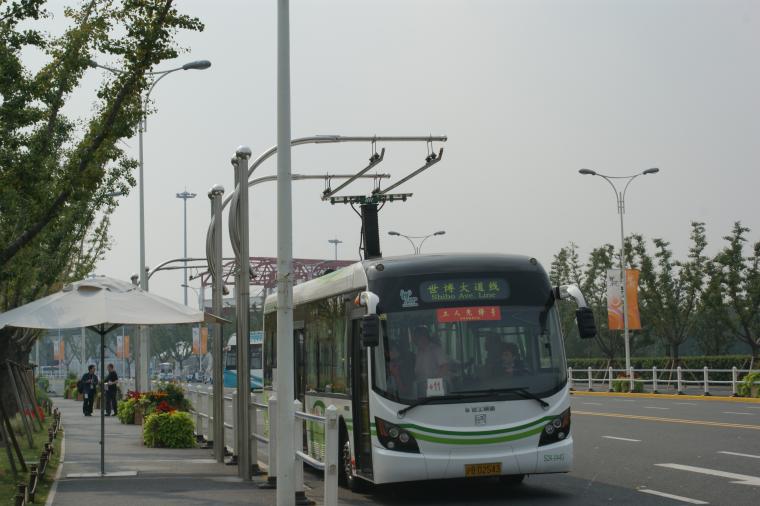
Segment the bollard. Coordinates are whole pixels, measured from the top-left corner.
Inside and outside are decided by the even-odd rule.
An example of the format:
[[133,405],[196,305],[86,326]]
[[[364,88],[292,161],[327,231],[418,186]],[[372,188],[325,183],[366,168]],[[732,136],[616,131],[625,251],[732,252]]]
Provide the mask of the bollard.
[[[304,476],[303,471],[304,463],[296,452],[295,459],[295,471],[294,475],[295,489],[295,505],[299,506],[310,505],[311,503],[305,494],[304,485]],[[295,451],[303,450],[303,420],[296,416],[293,437]],[[294,413],[302,412],[303,407],[302,403],[298,400],[294,400]]]
[[338,477],[339,431],[339,426],[337,412],[337,408],[331,404],[326,410],[325,414],[326,418],[325,431],[325,447],[324,494],[323,504],[326,506],[337,506]]
[[574,390],[573,379],[573,371],[572,367],[568,367],[568,376],[569,390]]
[[28,490],[27,485],[23,483],[19,483],[17,486],[17,497],[21,496],[23,500],[22,504],[26,504],[29,500]]
[[589,392],[593,391],[593,385],[592,368],[589,366],[587,370],[588,380],[588,390]]
[[634,393],[635,391],[634,369],[635,368],[631,367],[630,366],[629,371],[629,392]]
[[258,464],[258,441],[254,436],[258,431],[258,424],[257,419],[258,409],[254,404],[257,400],[256,395],[251,392],[249,399],[249,415],[252,432],[249,437],[251,464],[251,476],[258,476],[263,474],[263,473]]
[[34,498],[38,484],[39,478],[36,464],[30,464],[30,469],[29,484],[27,488],[30,502],[34,503]]
[[709,370],[707,366],[704,366],[703,369],[704,394],[704,396],[710,396],[709,387]]
[[738,395],[737,391],[738,371],[736,366],[732,366],[732,397],[736,397]]
[[233,449],[233,457],[237,462],[237,457],[239,454],[239,449],[237,448],[238,436],[238,392],[236,388],[232,394],[232,408],[233,432],[231,445]]
[[657,394],[658,392],[658,387],[657,383],[658,379],[657,367],[653,365],[652,372],[652,378],[653,392],[651,393]]
[[268,405],[269,433],[268,456],[268,472],[267,481],[259,488],[276,488],[276,484],[277,476],[276,477],[277,461],[276,457],[277,425],[276,420],[277,400],[276,395],[272,394],[268,400]]
[[682,378],[682,371],[681,366],[678,366],[676,370],[677,370],[677,395],[683,395]]
[[613,370],[612,366],[608,366],[608,389],[609,393],[614,391],[613,384]]

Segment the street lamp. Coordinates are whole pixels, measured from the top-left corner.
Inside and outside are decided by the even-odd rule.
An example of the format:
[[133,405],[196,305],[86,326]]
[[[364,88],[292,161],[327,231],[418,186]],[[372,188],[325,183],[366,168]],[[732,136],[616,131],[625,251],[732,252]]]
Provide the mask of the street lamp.
[[[146,117],[145,113],[151,92],[159,81],[168,75],[180,70],[205,70],[211,66],[211,62],[207,60],[197,60],[172,69],[147,73],[153,80],[147,92],[142,100],[142,109],[138,127],[139,163],[138,188],[139,192],[140,264],[139,272],[141,289],[148,290],[145,262],[145,234],[144,211],[144,177],[143,134],[146,129]],[[144,339],[139,339],[136,350],[138,369],[141,377],[136,378],[136,388],[148,390],[147,355],[149,351],[149,339],[146,335]],[[123,70],[102,65],[90,59],[89,66],[103,69],[115,74],[124,74]],[[146,357],[142,356],[144,351]]]
[[337,262],[338,258],[337,254],[338,244],[340,244],[344,242],[336,238],[334,239],[332,239],[328,240],[328,243],[330,243],[334,245],[335,249],[335,259]]
[[183,253],[184,263],[184,267],[183,271],[184,275],[184,281],[182,286],[184,287],[184,303],[187,307],[188,301],[188,297],[187,290],[188,286],[187,281],[187,232],[187,200],[194,198],[198,195],[185,191],[180,193],[176,193],[176,198],[183,199],[184,217],[184,248]]
[[[446,232],[442,230],[423,236],[408,236],[395,231],[389,231],[388,235],[394,236],[398,236],[406,238],[412,245],[415,255],[420,255],[422,246],[429,237],[436,236],[444,235]],[[413,239],[421,239],[419,245],[416,245]]]
[[[642,175],[655,174],[659,172],[659,168],[651,168],[630,176],[608,176],[589,169],[584,168],[579,170],[579,174],[586,175],[598,176],[606,180],[613,190],[616,196],[618,212],[620,216],[621,247],[620,252],[620,269],[623,310],[625,352],[626,360],[626,374],[630,372],[631,365],[630,358],[630,343],[628,323],[628,314],[625,266],[624,220],[625,206],[625,195],[629,186],[634,179]],[[619,191],[613,180],[615,179],[623,179],[627,181],[622,192]]]

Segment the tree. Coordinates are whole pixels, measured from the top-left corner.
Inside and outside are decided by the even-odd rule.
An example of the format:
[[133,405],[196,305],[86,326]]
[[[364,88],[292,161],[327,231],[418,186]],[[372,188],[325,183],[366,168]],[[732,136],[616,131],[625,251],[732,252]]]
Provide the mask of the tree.
[[724,303],[721,271],[714,261],[706,263],[706,285],[697,309],[697,319],[694,336],[700,351],[706,355],[720,355],[728,353],[735,340],[735,335],[727,321],[735,320],[736,316],[734,311]]
[[694,331],[697,319],[697,309],[705,283],[705,275],[708,259],[703,253],[707,244],[704,223],[692,221],[691,244],[687,262],[674,261],[669,242],[659,239],[653,239],[656,250],[654,259],[648,254],[645,242],[641,236],[634,236],[632,242],[631,255],[639,260],[641,266],[640,285],[642,319],[666,345],[673,365],[677,365],[679,358],[679,348]]
[[723,237],[729,243],[715,258],[716,268],[714,272],[715,279],[720,285],[722,293],[721,302],[731,310],[731,314],[723,313],[722,321],[739,340],[750,347],[752,357],[751,368],[760,354],[760,242],[755,243],[752,250],[751,256],[744,256],[744,244],[747,240],[745,234],[751,230],[736,221],[730,235]]
[[183,362],[192,356],[192,324],[179,324],[177,325],[163,325],[151,327],[151,356],[155,357],[161,362],[175,361],[179,367],[178,372],[182,370]]
[[[44,33],[45,0],[18,0],[0,5],[0,311],[8,310],[58,290],[65,283],[86,276],[108,248],[109,217],[116,203],[109,193],[116,191],[126,192],[135,184],[131,172],[137,163],[121,149],[119,142],[134,135],[139,118],[144,114],[141,96],[150,84],[147,73],[156,65],[179,54],[174,38],[179,29],[200,30],[203,25],[196,19],[178,13],[171,0],[87,0],[78,7],[65,9],[70,26],[63,35],[52,37]],[[91,117],[68,117],[64,110],[96,53],[124,70],[116,76],[108,76],[99,89]],[[0,364],[7,358],[24,363],[39,331],[0,329]],[[39,52],[47,61],[39,70],[27,68],[22,57]],[[0,383],[0,401],[9,395],[5,381]]]

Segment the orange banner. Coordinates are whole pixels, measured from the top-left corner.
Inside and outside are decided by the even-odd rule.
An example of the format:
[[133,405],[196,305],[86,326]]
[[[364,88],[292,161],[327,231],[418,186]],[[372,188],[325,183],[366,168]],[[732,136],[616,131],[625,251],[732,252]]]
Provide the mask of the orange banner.
[[[610,330],[624,330],[623,308],[620,269],[609,269],[607,275],[608,326]],[[640,330],[641,326],[638,305],[638,289],[639,271],[635,269],[626,269],[626,297],[628,316],[628,330]]]
[[63,339],[59,338],[58,342],[53,344],[54,350],[54,354],[53,359],[56,360],[61,361],[65,360],[65,354],[64,343]]
[[193,336],[192,347],[192,354],[198,355],[199,354],[207,354],[207,349],[208,331],[207,327],[201,327],[200,329],[196,327],[192,329]]
[[203,328],[202,326],[200,331],[201,337],[201,354],[205,354],[209,351],[207,350],[208,334],[208,328],[204,326]]

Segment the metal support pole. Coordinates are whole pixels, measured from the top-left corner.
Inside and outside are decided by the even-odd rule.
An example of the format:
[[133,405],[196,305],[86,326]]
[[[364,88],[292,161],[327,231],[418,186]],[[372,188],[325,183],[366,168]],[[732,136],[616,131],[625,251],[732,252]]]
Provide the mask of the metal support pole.
[[[294,475],[295,505],[309,504],[309,501],[306,499],[304,485],[303,460],[295,455],[295,471]],[[293,443],[296,451],[302,449],[303,443],[303,420],[299,418],[294,421]],[[302,403],[298,400],[293,400],[294,413],[302,411]]]
[[613,384],[613,370],[612,366],[608,366],[608,389],[609,393],[614,391]]
[[278,454],[277,447],[279,446],[278,441],[278,425],[275,417],[277,412],[277,397],[273,394],[268,400],[268,415],[269,425],[268,464],[268,475],[265,487],[270,488],[276,487],[277,481],[277,458]]
[[[233,435],[232,439],[233,443],[233,456],[237,458],[238,466],[240,461],[240,454],[241,452],[239,447],[240,435],[239,425],[236,423],[233,426]],[[232,394],[232,416],[233,420],[237,421],[239,418],[239,400],[240,396],[237,389]]]
[[[221,464],[224,460],[224,409],[223,372],[224,348],[223,327],[222,323],[213,323],[209,325],[211,334],[212,373],[214,398],[213,409],[215,423],[213,438],[215,442],[213,450],[215,460]],[[211,200],[211,211],[213,222],[213,238],[212,243],[213,258],[207,259],[215,264],[211,271],[215,274],[212,278],[212,310],[214,315],[221,316],[222,312],[224,280],[222,274],[222,198],[225,190],[221,185],[216,185],[209,191],[208,195]]]
[[709,387],[709,370],[707,366],[704,366],[703,369],[704,394],[704,396],[710,396]]
[[681,366],[677,366],[677,392],[678,396],[683,394],[682,379],[682,370]]
[[248,403],[250,388],[250,335],[250,286],[249,221],[248,188],[247,186],[248,163],[251,153],[250,147],[240,146],[236,152],[237,193],[238,231],[240,239],[238,265],[237,288],[238,292],[237,321],[237,416],[235,423],[237,433],[236,446],[238,453],[238,476],[244,480],[251,480],[251,463],[249,451],[250,422],[249,417]]
[[[138,179],[139,201],[139,272],[140,286],[142,290],[147,291],[148,282],[146,269],[144,203],[144,142],[145,116],[141,113],[138,128],[138,142],[139,162]],[[141,325],[139,328],[139,333],[136,345],[136,357],[135,364],[136,373],[135,378],[137,391],[145,391],[149,390],[148,360],[149,348],[147,331],[146,327]]]
[[325,431],[326,439],[326,445],[324,477],[324,495],[323,504],[326,506],[337,506],[338,472],[338,463],[339,429],[337,409],[332,403],[325,411],[326,421]]
[[253,435],[254,433],[258,433],[258,409],[256,405],[257,399],[255,394],[251,393],[249,403],[249,414],[251,426],[251,434],[249,435],[251,463],[251,473],[254,477],[263,474],[258,464],[258,441]]
[[621,284],[623,309],[624,333],[624,338],[626,361],[626,370],[631,371],[631,361],[629,327],[627,297],[627,277],[625,269],[625,253],[624,230],[624,214],[625,210],[624,195],[618,192],[618,203],[620,218],[621,244],[620,269],[621,271]]
[[100,440],[100,468],[101,476],[105,476],[105,404],[106,400],[105,381],[105,334],[104,329],[101,325],[100,336],[100,356],[101,368],[100,382],[100,391],[101,395],[100,400],[100,423],[101,427]]
[[629,380],[629,390],[632,394],[635,390],[634,370],[632,366],[628,368]]
[[652,378],[653,392],[654,394],[658,393],[658,383],[657,385],[658,380],[658,376],[657,367],[653,365],[652,372]]
[[732,366],[732,397],[736,397],[738,395],[737,391],[738,371],[736,366]]
[[279,483],[277,488],[276,501],[277,506],[289,506],[292,502],[295,494],[294,483],[295,451],[292,438],[287,436],[293,433],[295,423],[292,402],[294,398],[293,327],[292,298],[293,290],[292,267],[292,205],[291,180],[290,68],[289,23],[289,0],[278,0],[277,29],[278,47],[277,70],[277,151],[278,155],[277,164],[277,247],[278,251],[277,272],[277,349],[278,353],[277,394],[280,400],[276,414],[275,423],[285,436],[277,444],[277,474]]
[[588,391],[593,391],[593,385],[592,368],[589,366],[587,369],[588,389]]
[[86,361],[86,328],[82,326],[81,331],[81,370],[78,376],[81,377],[83,373],[82,371],[86,370],[87,366]]

